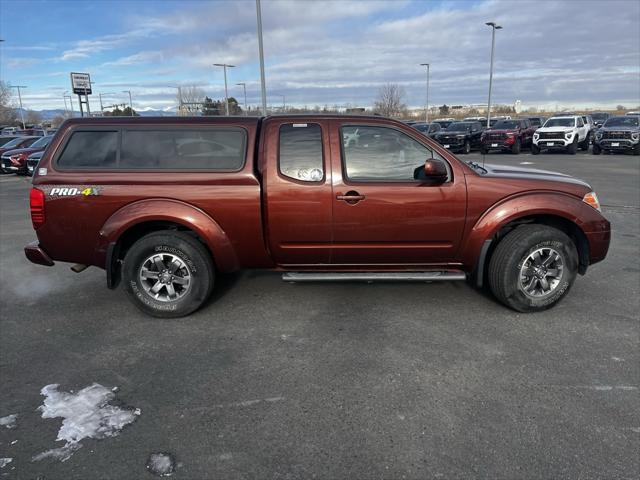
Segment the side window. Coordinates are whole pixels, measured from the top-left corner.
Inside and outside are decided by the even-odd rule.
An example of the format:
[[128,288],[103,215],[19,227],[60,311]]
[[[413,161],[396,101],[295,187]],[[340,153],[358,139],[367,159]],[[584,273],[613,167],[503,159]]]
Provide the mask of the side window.
[[75,131],[71,136],[63,151],[57,161],[57,165],[63,168],[112,168],[116,166],[117,155],[118,135],[118,131]]
[[416,168],[423,166],[427,159],[434,158],[444,161],[441,157],[409,136],[392,128],[372,126],[344,126],[341,130],[343,141],[343,168],[345,177],[353,181],[379,181],[414,182],[414,172]]
[[299,124],[285,124],[280,127],[279,138],[279,168],[282,175],[298,180],[312,182],[317,182],[322,180],[324,176],[322,132],[320,125],[301,123]]
[[188,170],[194,169],[220,171],[237,171],[243,167],[245,158],[246,142],[246,134],[244,130],[235,128],[215,128],[193,129],[123,130],[121,158],[118,167],[122,169],[161,169]]
[[584,126],[584,122],[583,122],[582,118],[578,117],[576,118],[577,122],[577,126],[579,127],[583,127]]

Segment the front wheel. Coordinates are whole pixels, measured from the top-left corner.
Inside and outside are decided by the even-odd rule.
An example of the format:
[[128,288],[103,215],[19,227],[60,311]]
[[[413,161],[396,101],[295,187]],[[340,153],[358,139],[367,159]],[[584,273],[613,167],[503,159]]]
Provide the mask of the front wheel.
[[594,143],[592,149],[592,154],[595,155],[600,155],[601,151],[601,147],[596,143]]
[[520,139],[516,139],[515,143],[514,144],[511,149],[511,153],[514,154],[519,154],[521,150],[521,143]]
[[540,148],[538,145],[534,144],[532,144],[531,149],[531,153],[534,155],[538,155],[540,152]]
[[467,140],[465,140],[462,153],[467,154],[469,154],[471,150],[471,146],[469,141]]
[[578,144],[578,140],[577,135],[575,139],[567,148],[567,152],[572,155],[575,155],[577,152]]
[[634,144],[633,151],[633,155],[637,156],[640,155],[640,142],[635,145]]
[[578,267],[578,252],[573,242],[564,232],[545,225],[534,224],[520,226],[508,234],[497,246],[490,260],[488,275],[490,287],[493,293],[500,302],[519,312],[534,312],[551,308],[567,294],[575,279]]
[[149,233],[137,241],[128,251],[124,259],[123,270],[124,286],[129,297],[138,308],[149,315],[162,318],[173,318],[187,315],[200,307],[208,298],[213,287],[214,277],[213,263],[210,254],[201,242],[184,232],[170,231]]

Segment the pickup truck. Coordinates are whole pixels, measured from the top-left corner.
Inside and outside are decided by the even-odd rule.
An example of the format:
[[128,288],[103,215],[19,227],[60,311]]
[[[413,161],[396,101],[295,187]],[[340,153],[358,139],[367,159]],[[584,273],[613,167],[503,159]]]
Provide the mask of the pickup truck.
[[531,152],[535,155],[540,153],[542,149],[553,150],[564,150],[570,154],[575,154],[578,148],[585,151],[588,150],[590,142],[590,126],[584,122],[582,116],[578,115],[562,114],[564,115],[549,118],[542,127],[536,130],[533,136],[533,143],[531,147]]
[[485,154],[492,150],[508,151],[514,154],[519,154],[522,148],[530,148],[532,144],[532,140],[535,129],[528,118],[522,119],[500,120],[491,128],[483,131],[481,138],[481,153]]
[[610,224],[601,214],[597,196],[586,182],[559,173],[466,163],[411,126],[382,117],[309,115],[305,116],[157,118],[108,117],[67,120],[55,135],[35,171],[30,196],[31,218],[38,240],[24,247],[28,260],[49,267],[56,261],[74,263],[72,270],[79,272],[91,265],[105,269],[107,286],[112,289],[122,282],[130,299],[144,312],[159,317],[181,317],[198,309],[210,297],[216,274],[250,268],[280,271],[285,281],[463,281],[467,279],[478,287],[488,285],[498,301],[520,312],[533,312],[551,307],[567,294],[578,273],[584,274],[589,266],[606,258],[610,240]]

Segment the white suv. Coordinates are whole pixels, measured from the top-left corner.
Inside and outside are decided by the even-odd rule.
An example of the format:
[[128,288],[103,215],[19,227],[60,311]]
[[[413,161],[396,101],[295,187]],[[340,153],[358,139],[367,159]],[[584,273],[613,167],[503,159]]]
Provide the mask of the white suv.
[[588,150],[590,137],[590,126],[584,122],[581,116],[577,115],[573,116],[561,116],[549,118],[542,127],[535,131],[531,151],[533,154],[537,154],[543,149],[563,149],[571,154],[575,154],[579,146],[583,150]]

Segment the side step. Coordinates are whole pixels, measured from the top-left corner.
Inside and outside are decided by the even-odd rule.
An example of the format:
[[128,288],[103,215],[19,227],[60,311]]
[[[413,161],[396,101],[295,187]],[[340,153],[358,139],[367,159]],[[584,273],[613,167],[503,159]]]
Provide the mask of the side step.
[[288,282],[326,282],[349,281],[360,281],[371,282],[378,281],[401,282],[419,282],[442,281],[462,281],[466,280],[466,274],[460,271],[393,272],[287,272],[282,275],[282,280]]

